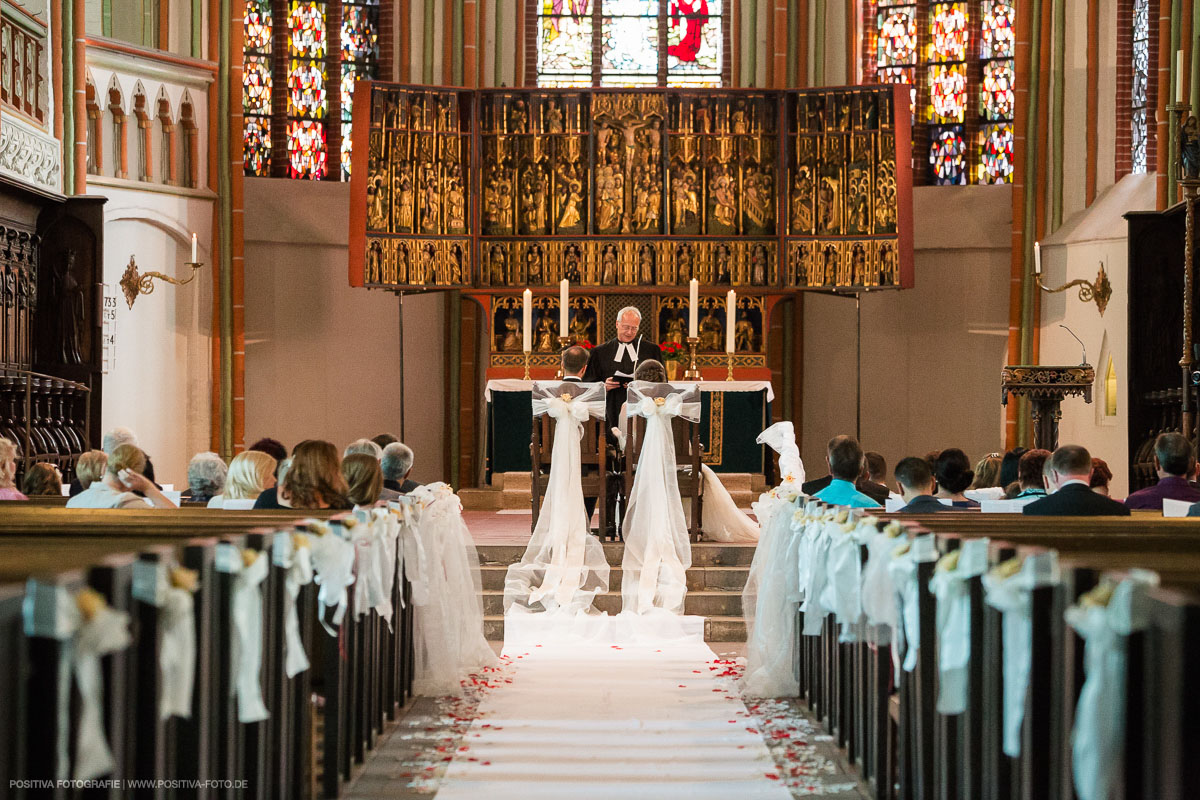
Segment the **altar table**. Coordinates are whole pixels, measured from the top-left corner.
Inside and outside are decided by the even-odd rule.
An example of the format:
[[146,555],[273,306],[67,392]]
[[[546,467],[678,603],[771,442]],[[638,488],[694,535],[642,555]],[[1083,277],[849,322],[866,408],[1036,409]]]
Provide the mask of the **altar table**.
[[[766,449],[755,442],[757,435],[771,424],[770,402],[775,398],[770,381],[698,381],[701,398],[700,440],[704,448],[703,462],[717,472],[742,473],[765,473],[768,465]],[[532,430],[531,381],[516,379],[494,379],[487,382],[484,394],[487,404],[486,471],[489,484],[493,473],[530,471],[530,445]],[[688,381],[674,381],[682,385]]]

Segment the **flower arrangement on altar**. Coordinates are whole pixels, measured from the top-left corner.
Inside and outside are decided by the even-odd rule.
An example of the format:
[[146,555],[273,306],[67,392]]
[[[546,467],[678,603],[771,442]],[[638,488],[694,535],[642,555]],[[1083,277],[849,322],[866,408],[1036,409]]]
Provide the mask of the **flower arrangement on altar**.
[[685,348],[681,343],[669,340],[663,342],[660,346],[664,362],[679,362],[683,360],[685,356]]

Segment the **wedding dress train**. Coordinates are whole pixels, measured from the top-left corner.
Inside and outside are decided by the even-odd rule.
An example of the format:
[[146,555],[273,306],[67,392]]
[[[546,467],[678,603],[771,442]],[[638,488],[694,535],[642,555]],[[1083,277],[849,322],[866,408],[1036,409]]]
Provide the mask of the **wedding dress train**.
[[591,610],[594,597],[608,591],[609,567],[601,543],[589,530],[581,483],[581,439],[584,422],[590,417],[603,419],[605,414],[605,395],[603,383],[539,382],[532,386],[532,412],[535,418],[547,414],[555,420],[550,471],[545,494],[536,526],[521,561],[510,566],[506,575],[504,599],[505,613],[550,612],[574,614]]
[[659,608],[676,615],[682,615],[686,590],[686,572],[691,564],[691,547],[679,489],[672,423],[674,417],[698,423],[700,415],[699,393],[695,384],[672,385],[635,381],[628,388],[627,415],[645,417],[645,428],[637,467],[622,528],[625,544],[622,565],[622,611],[643,614]]

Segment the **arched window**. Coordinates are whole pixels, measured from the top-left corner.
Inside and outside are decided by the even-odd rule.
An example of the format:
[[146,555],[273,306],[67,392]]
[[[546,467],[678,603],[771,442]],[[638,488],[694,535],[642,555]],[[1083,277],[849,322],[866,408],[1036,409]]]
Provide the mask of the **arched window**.
[[527,82],[542,87],[636,86],[721,87],[728,82],[729,69],[728,24],[729,0],[552,0],[527,4],[527,24],[536,31],[536,59],[528,65]]
[[175,155],[175,127],[171,114],[169,99],[165,95],[158,98],[156,121],[159,149],[159,180],[162,184],[173,185],[178,185],[177,161]]
[[183,133],[180,144],[180,168],[179,172],[182,185],[189,188],[196,188],[198,184],[198,133],[194,118],[193,106],[189,98],[185,97],[181,104],[180,121],[180,127]]
[[109,91],[109,98],[108,111],[111,121],[113,177],[125,179],[128,175],[128,156],[125,119],[125,115],[122,105],[122,99],[118,88],[114,86]]
[[[271,0],[247,0],[244,18],[243,91],[244,130],[243,135],[244,171],[246,175],[336,180],[349,178],[352,144],[350,140],[354,80],[378,78],[380,70],[380,0],[286,0],[284,15],[275,14]],[[286,47],[285,58],[275,58],[274,47],[279,42]]]
[[1014,85],[1015,81],[1014,0],[981,0],[977,2],[939,2],[904,0],[869,0],[864,3],[864,29],[870,44],[864,51],[863,82],[911,84],[915,162],[925,164],[926,182],[937,184],[1000,183],[1012,181]]
[[102,128],[101,123],[102,113],[98,104],[95,87],[90,78],[86,83],[87,145],[87,156],[86,165],[87,173],[91,175],[101,175],[101,157],[102,151],[101,132]]
[[1153,78],[1152,65],[1157,63],[1158,46],[1156,34],[1159,0],[1121,0],[1117,17],[1117,89],[1116,98],[1117,122],[1116,179],[1131,173],[1145,173],[1156,160],[1156,138],[1153,131],[1157,94],[1157,80]]

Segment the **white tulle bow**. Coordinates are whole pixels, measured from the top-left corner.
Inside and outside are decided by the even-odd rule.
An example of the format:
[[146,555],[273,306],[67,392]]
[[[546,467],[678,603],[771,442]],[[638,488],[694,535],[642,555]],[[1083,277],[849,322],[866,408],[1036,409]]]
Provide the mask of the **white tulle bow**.
[[788,484],[797,488],[805,482],[805,470],[798,446],[795,443],[795,433],[792,421],[781,421],[765,429],[756,439],[757,443],[766,445],[778,453],[781,484]]
[[282,548],[281,564],[286,569],[284,586],[285,590],[284,626],[285,646],[285,672],[291,678],[310,667],[300,630],[297,603],[302,587],[312,583],[314,575],[311,547],[304,539],[299,547],[291,533],[281,533],[276,535],[275,548]]
[[410,588],[410,601],[415,606],[425,606],[429,601],[429,580],[430,558],[418,533],[423,508],[417,499],[410,496],[391,503],[391,507],[399,516],[398,560]]
[[269,714],[263,701],[260,679],[263,644],[262,615],[262,585],[269,573],[268,559],[260,553],[252,563],[237,568],[237,562],[233,562],[235,571],[232,601],[233,641],[231,651],[231,664],[234,677],[233,691],[237,699],[239,723],[252,723],[267,719]]
[[1106,606],[1071,606],[1065,613],[1066,620],[1085,641],[1084,656],[1085,680],[1076,706],[1072,736],[1074,786],[1080,800],[1108,800],[1123,783],[1126,694],[1127,637],[1131,634],[1145,628],[1148,623],[1146,590],[1159,582],[1156,574],[1133,569],[1130,576],[1116,586]]
[[630,416],[638,415],[648,418],[655,416],[672,417],[681,415],[683,404],[683,397],[678,394],[671,394],[664,398],[643,397],[635,404],[628,406]]
[[939,662],[939,688],[937,711],[942,714],[953,715],[965,713],[967,701],[967,672],[970,656],[970,599],[967,581],[986,572],[989,540],[982,538],[963,541],[955,568],[936,571],[928,586],[937,599],[936,616]]
[[160,671],[162,682],[162,692],[159,706],[160,718],[165,719],[171,716],[190,718],[191,714],[196,655],[196,643],[193,592],[185,588],[164,585],[161,593],[162,603],[159,612],[162,639],[159,654]]
[[74,779],[82,781],[91,780],[112,772],[116,766],[106,735],[103,716],[103,687],[100,657],[128,647],[132,640],[129,630],[129,615],[105,606],[96,611],[90,620],[86,620],[73,606],[74,618],[78,621],[74,639],[73,669],[80,698],[79,718],[76,729]]
[[331,530],[323,535],[312,536],[310,540],[314,579],[319,586],[318,597],[321,624],[330,635],[336,637],[337,633],[325,620],[325,609],[331,607],[335,608],[332,620],[333,626],[340,626],[346,613],[349,597],[347,588],[355,582],[354,574],[355,552],[353,544]]
[[557,420],[565,420],[569,419],[579,422],[585,421],[590,415],[590,410],[587,402],[575,402],[573,398],[567,399],[555,397],[546,401],[548,407],[547,414]]
[[1021,749],[1021,734],[1031,660],[1032,635],[1031,594],[1034,588],[1058,583],[1057,553],[1050,551],[1026,557],[1020,571],[1006,580],[989,571],[983,577],[987,603],[1002,612],[1003,672],[1003,752],[1012,757],[1019,757]]

